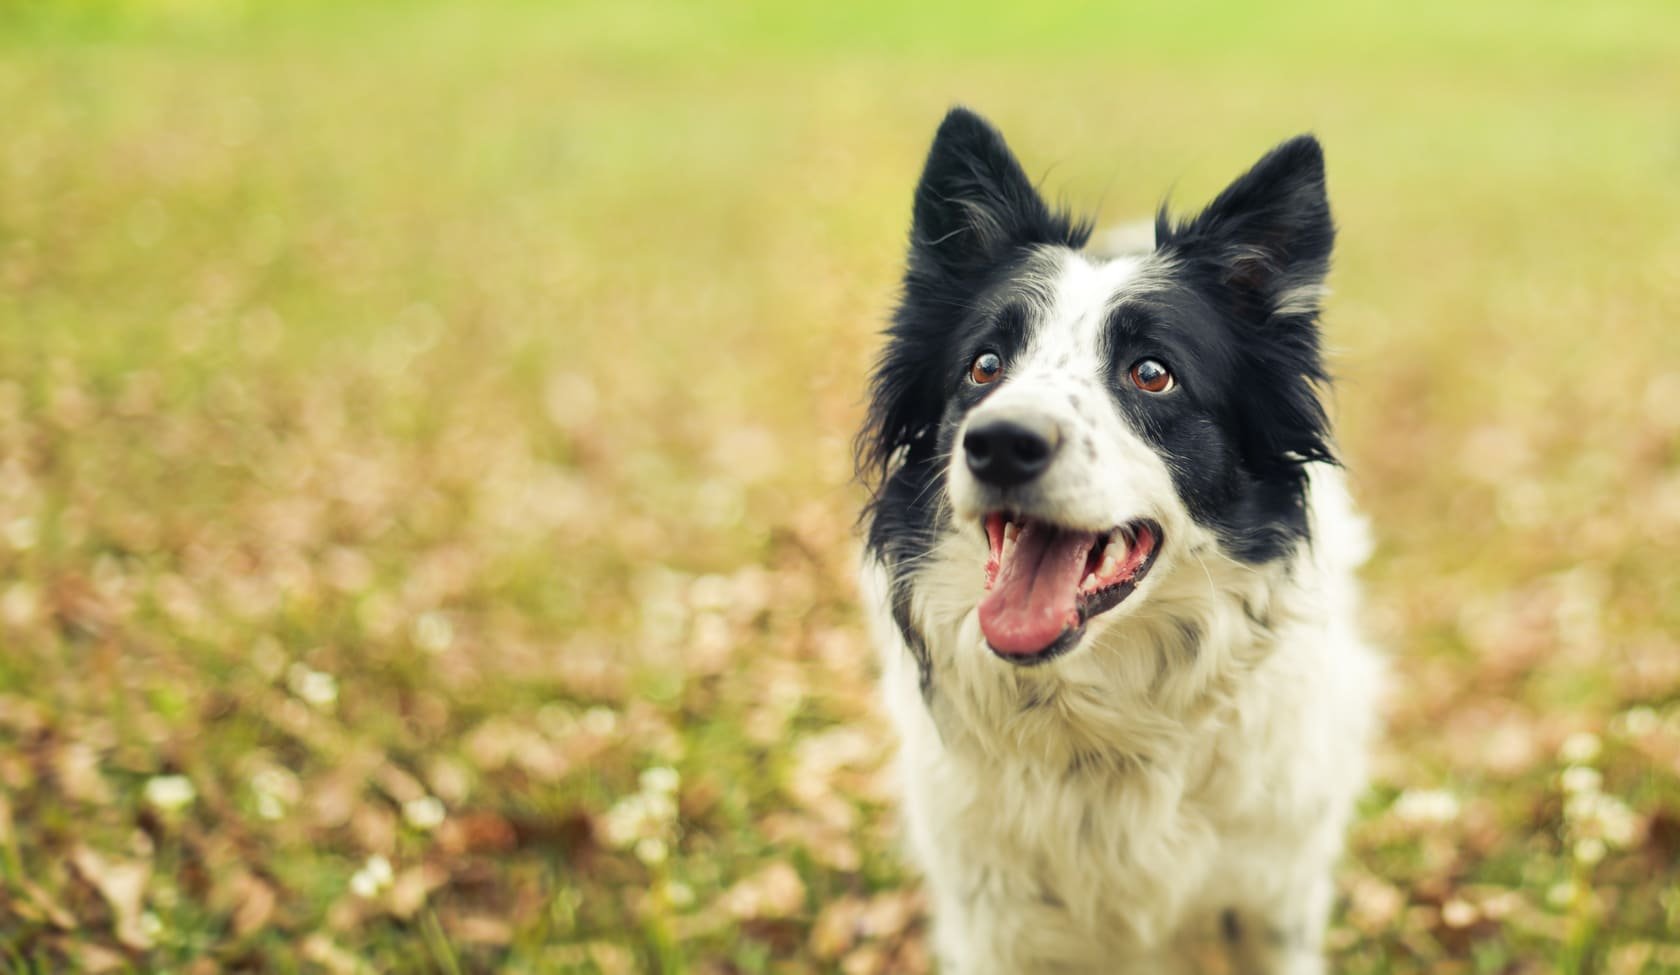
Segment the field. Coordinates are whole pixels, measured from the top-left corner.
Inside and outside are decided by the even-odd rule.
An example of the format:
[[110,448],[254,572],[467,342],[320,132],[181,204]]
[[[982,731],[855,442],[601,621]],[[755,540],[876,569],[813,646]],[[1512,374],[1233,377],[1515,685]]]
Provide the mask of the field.
[[1370,634],[1391,653],[1395,680],[1376,779],[1350,843],[1330,951],[1347,973],[1680,973],[1680,25],[1680,7],[1666,1],[1452,3],[1035,5],[677,3],[253,3],[0,0],[0,972],[914,973],[927,971],[924,905],[897,852],[881,722],[852,588],[857,504],[849,441],[904,245],[910,189],[936,119],[955,100],[989,113],[1053,194],[1115,222],[1198,205],[1276,140],[1310,129],[1324,140],[1341,237],[1328,316],[1343,455],[1380,542],[1367,574]]

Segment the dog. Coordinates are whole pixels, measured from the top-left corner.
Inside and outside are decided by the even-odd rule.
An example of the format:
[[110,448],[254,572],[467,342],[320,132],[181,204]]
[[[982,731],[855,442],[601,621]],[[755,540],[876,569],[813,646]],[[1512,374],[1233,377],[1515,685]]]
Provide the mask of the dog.
[[1277,145],[1195,217],[1174,220],[1162,206],[1149,250],[1105,255],[1087,246],[1093,225],[1047,204],[997,130],[970,110],[954,108],[939,126],[914,195],[911,238],[901,294],[871,379],[858,465],[872,492],[863,514],[862,595],[880,657],[885,702],[899,736],[903,832],[928,886],[939,969],[955,975],[1212,971],[1306,974],[1323,972],[1322,940],[1334,896],[1332,870],[1365,773],[1383,667],[1358,630],[1355,570],[1370,550],[1366,525],[1352,506],[1331,437],[1318,320],[1334,235],[1319,142],[1305,134]]

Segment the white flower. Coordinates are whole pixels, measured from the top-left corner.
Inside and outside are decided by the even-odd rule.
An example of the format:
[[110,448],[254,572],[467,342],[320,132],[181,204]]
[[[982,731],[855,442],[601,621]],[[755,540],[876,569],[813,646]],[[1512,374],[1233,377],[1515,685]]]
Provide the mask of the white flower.
[[1591,761],[1599,755],[1602,745],[1598,736],[1589,732],[1577,732],[1568,736],[1560,746],[1558,754],[1560,759],[1571,764],[1583,764]]
[[287,670],[288,685],[292,692],[311,705],[324,710],[332,707],[337,701],[339,690],[337,681],[331,674],[313,669],[301,663],[295,663]]
[[1595,769],[1586,766],[1572,765],[1564,770],[1560,778],[1561,787],[1565,793],[1574,794],[1597,792],[1600,788],[1603,776]]
[[693,905],[695,898],[694,892],[688,884],[677,881],[671,881],[665,887],[664,892],[666,901],[673,907],[683,908]]
[[1648,706],[1637,706],[1627,711],[1616,719],[1615,724],[1623,735],[1633,738],[1642,738],[1655,732],[1662,722],[1656,712]]
[[256,811],[259,817],[271,821],[276,821],[284,817],[286,810],[285,806],[274,794],[258,792],[256,796]]
[[638,841],[635,848],[635,855],[648,865],[656,865],[665,861],[668,854],[668,848],[665,841],[656,837],[650,837]]
[[1619,799],[1613,796],[1596,792],[1586,792],[1573,795],[1565,802],[1564,815],[1578,835],[1584,838],[1599,838],[1616,847],[1627,847],[1638,837],[1640,822],[1638,815]]
[[391,885],[394,879],[394,875],[390,862],[382,855],[376,854],[368,858],[364,866],[352,875],[349,884],[351,892],[364,899],[375,897]]
[[728,577],[716,574],[707,574],[694,579],[688,588],[688,598],[691,606],[698,611],[720,611],[726,609],[734,598],[734,586],[732,580]]
[[402,809],[404,820],[413,828],[423,831],[428,831],[437,827],[445,820],[445,805],[437,798],[429,795],[404,802]]
[[587,733],[599,737],[605,737],[611,734],[617,729],[618,717],[615,712],[605,707],[597,706],[590,709],[583,714],[581,721],[583,728]]
[[674,802],[665,794],[641,792],[626,797],[615,804],[605,815],[604,831],[609,845],[621,849],[629,847],[642,839],[662,836],[669,824],[675,820],[676,810]]
[[165,775],[154,777],[148,780],[144,788],[144,797],[147,803],[160,811],[171,812],[178,810],[192,803],[196,797],[196,790],[189,778],[182,775]]
[[163,933],[164,925],[156,913],[152,911],[143,911],[138,918],[138,926],[141,933],[147,938],[155,941]]
[[643,771],[639,778],[639,785],[644,792],[659,793],[670,795],[676,793],[680,784],[680,776],[673,768],[662,766],[648,768]]
[[1480,915],[1480,911],[1471,903],[1461,898],[1453,897],[1446,901],[1441,907],[1441,918],[1444,924],[1451,928],[1465,928],[1476,922]]
[[439,611],[428,611],[417,618],[413,628],[413,638],[416,645],[426,652],[435,654],[447,651],[454,641],[454,629],[448,617]]
[[1405,790],[1392,806],[1392,813],[1403,822],[1416,825],[1437,825],[1449,823],[1458,817],[1460,810],[1459,801],[1452,793],[1444,790]]
[[257,799],[259,812],[265,818],[279,818],[278,814],[270,816],[264,809],[276,809],[281,810],[295,804],[301,796],[301,785],[296,775],[289,770],[275,765],[264,765],[251,775],[250,786]]
[[23,516],[8,521],[0,530],[11,547],[18,551],[27,551],[35,546],[39,538],[38,526],[34,518]]
[[28,625],[36,619],[40,608],[36,590],[28,582],[16,582],[6,589],[0,597],[0,619],[14,626],[21,627]]
[[1585,865],[1594,865],[1601,861],[1606,854],[1606,846],[1604,841],[1595,837],[1588,837],[1577,842],[1574,847],[1574,855],[1576,860]]

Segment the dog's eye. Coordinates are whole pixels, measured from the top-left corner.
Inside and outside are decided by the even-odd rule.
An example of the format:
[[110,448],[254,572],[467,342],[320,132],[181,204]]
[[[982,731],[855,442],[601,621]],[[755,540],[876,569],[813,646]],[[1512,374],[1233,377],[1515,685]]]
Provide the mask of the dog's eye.
[[1003,369],[1003,362],[997,353],[990,351],[986,351],[977,356],[971,365],[969,376],[970,380],[977,385],[986,385],[996,381],[1001,376]]
[[1132,366],[1129,375],[1132,382],[1141,390],[1151,393],[1163,393],[1174,387],[1175,381],[1170,371],[1159,361],[1152,359],[1143,359]]

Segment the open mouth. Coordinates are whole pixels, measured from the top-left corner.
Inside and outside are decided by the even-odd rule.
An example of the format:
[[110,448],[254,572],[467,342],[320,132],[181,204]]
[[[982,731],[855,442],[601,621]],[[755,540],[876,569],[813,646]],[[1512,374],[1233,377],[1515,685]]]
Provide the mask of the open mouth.
[[986,595],[979,604],[979,623],[989,646],[998,655],[1018,664],[1042,663],[1076,645],[1088,620],[1117,606],[1130,595],[1152,567],[1164,537],[1158,523],[1144,518],[1103,532],[1082,531],[1003,512],[990,513],[983,521],[991,552],[986,567]]

